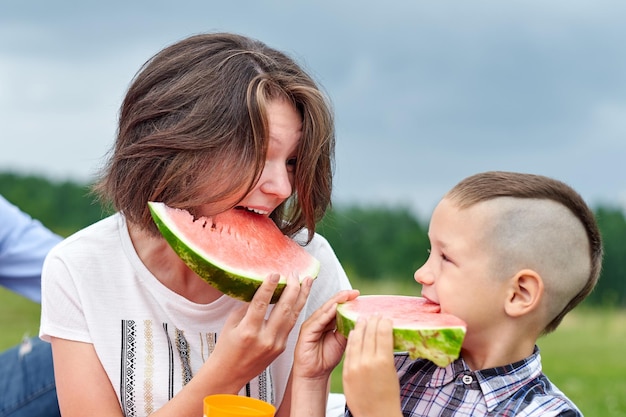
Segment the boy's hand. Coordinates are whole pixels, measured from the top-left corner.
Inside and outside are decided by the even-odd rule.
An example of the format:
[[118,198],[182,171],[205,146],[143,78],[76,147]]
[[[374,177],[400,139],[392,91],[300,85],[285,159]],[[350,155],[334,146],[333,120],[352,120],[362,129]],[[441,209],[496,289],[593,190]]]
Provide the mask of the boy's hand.
[[[338,292],[307,319],[301,328],[294,355],[294,363],[290,377],[291,393],[290,405],[291,411],[291,416],[314,416],[324,417],[328,395],[330,374],[340,361],[346,345],[346,338],[335,330],[336,305],[355,298],[360,294],[357,290],[346,290]],[[283,403],[290,400],[286,398]]]
[[337,293],[309,317],[302,326],[296,347],[294,362],[294,376],[298,378],[327,380],[330,374],[340,361],[346,345],[346,338],[335,330],[336,307],[338,303],[342,303],[355,298],[359,295],[358,290],[345,290]]
[[375,315],[367,319],[358,319],[354,329],[350,333],[346,348],[343,366],[343,387],[346,400],[348,406],[355,417],[380,416],[402,416],[400,400],[400,390],[398,378],[394,363],[393,348],[392,321]]

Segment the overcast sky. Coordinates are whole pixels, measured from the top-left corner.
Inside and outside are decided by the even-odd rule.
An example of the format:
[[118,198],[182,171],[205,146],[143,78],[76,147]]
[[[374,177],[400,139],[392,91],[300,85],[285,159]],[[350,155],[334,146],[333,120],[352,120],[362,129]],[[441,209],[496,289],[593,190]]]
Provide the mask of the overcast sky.
[[324,88],[334,104],[337,128],[335,195],[336,204],[349,203],[407,206],[426,218],[442,194],[462,178],[475,172],[498,169],[531,172],[555,177],[575,187],[592,204],[626,205],[626,3],[622,0],[427,1],[415,0],[215,1],[205,0],[153,1],[3,0],[0,4],[0,169],[47,175],[54,179],[91,180],[113,142],[118,108],[130,80],[142,64],[160,49],[195,32],[230,31],[252,36],[289,53],[305,67]]

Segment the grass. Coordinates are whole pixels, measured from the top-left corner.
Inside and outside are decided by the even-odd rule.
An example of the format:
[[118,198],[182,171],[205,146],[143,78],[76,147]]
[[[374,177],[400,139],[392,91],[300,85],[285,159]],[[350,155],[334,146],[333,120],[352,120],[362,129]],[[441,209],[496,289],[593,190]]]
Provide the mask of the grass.
[[[626,417],[626,361],[624,357],[626,342],[626,311],[580,308],[569,314],[557,330],[539,341],[543,360],[544,371],[555,384],[574,401],[586,416],[599,416]],[[36,335],[38,331],[40,305],[0,288],[0,351],[13,346],[20,342],[24,335]],[[379,284],[371,285],[364,284],[358,286],[363,294],[417,294],[415,284],[402,288],[393,285],[383,286]],[[341,370],[339,366],[333,373],[332,391],[341,392]]]
[[38,335],[40,315],[40,305],[0,287],[0,352],[8,348],[17,345],[25,335],[34,336]]
[[626,416],[626,361],[624,357],[626,342],[626,311],[593,310],[587,308],[575,310],[566,317],[560,327],[553,333],[539,340],[542,355],[544,371],[555,384],[578,405],[585,416]]

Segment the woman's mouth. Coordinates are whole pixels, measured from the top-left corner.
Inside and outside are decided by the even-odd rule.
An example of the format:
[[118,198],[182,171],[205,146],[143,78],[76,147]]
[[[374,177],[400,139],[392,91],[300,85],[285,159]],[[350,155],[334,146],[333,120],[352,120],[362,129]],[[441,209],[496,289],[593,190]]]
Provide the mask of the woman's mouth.
[[270,212],[266,210],[244,206],[236,206],[235,209],[241,210],[245,210],[256,214],[265,216],[269,214]]

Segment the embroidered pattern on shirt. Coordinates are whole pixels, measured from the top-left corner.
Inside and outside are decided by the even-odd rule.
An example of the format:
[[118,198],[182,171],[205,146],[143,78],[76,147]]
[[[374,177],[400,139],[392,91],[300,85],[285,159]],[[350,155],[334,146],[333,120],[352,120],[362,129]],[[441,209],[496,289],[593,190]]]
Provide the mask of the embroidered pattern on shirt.
[[183,387],[190,381],[193,376],[193,374],[190,363],[190,357],[189,346],[187,341],[182,330],[176,328],[175,339],[179,357],[181,362],[182,382]]
[[125,416],[130,417],[135,416],[136,412],[135,407],[135,398],[134,394],[135,376],[136,346],[136,326],[134,320],[122,320],[122,340],[121,377],[120,386],[121,402]]
[[144,410],[146,415],[151,415],[154,411],[154,396],[153,392],[154,376],[154,346],[152,324],[152,320],[144,320],[145,357],[144,374]]
[[[214,350],[217,338],[217,333],[211,332],[203,334],[200,332],[199,337],[201,348],[202,359],[203,363],[207,360]],[[204,345],[206,340],[206,349]],[[204,356],[206,352],[206,357]]]

